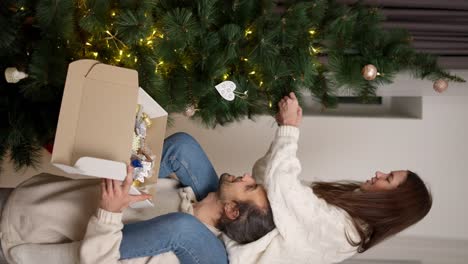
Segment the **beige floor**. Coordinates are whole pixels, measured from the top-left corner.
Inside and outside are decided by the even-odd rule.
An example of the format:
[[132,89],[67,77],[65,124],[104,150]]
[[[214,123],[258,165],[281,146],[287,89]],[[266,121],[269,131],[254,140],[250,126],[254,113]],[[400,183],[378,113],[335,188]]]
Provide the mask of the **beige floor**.
[[33,176],[41,173],[45,172],[57,175],[65,176],[73,178],[77,178],[81,176],[75,175],[70,175],[65,173],[59,169],[55,167],[50,163],[51,155],[46,149],[43,149],[39,167],[37,169],[31,168],[24,169],[19,171],[15,171],[11,163],[8,158],[5,158],[2,164],[2,171],[0,174],[0,187],[6,188],[7,187],[14,187]]

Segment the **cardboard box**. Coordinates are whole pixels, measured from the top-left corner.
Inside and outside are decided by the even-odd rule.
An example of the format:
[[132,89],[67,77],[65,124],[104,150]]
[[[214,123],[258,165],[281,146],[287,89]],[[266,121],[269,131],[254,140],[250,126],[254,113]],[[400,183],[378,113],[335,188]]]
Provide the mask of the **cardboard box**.
[[[130,162],[135,121],[135,113],[137,104],[141,104],[144,110],[152,120],[152,125],[147,131],[146,144],[156,157],[160,161],[167,120],[167,112],[148,95],[143,89],[138,87],[138,73],[134,70],[103,64],[93,60],[78,60],[69,65],[59,117],[51,161],[53,165],[68,173],[104,178],[123,180],[126,175],[126,164]],[[153,176],[145,181],[154,183],[157,179],[160,163],[155,161]],[[152,206],[150,200],[132,204],[133,208]],[[133,185],[130,193],[135,194],[140,193]]]

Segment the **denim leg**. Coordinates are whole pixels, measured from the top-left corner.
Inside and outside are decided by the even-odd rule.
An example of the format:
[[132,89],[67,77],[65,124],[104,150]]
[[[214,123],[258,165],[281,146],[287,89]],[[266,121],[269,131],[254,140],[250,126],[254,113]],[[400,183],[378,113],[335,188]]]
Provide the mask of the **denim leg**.
[[175,173],[179,179],[182,186],[190,186],[193,190],[198,201],[201,201],[210,192],[216,191],[218,186],[218,177],[210,161],[204,151],[195,139],[186,133],[178,132],[165,139],[163,147],[159,176],[161,178],[168,177],[171,173]]
[[120,248],[121,259],[124,259],[149,256],[153,256],[171,251],[177,256],[181,264],[221,264],[228,263],[227,254],[223,244],[206,226],[193,216],[185,213],[171,213],[148,220],[124,225],[123,231],[123,237]]

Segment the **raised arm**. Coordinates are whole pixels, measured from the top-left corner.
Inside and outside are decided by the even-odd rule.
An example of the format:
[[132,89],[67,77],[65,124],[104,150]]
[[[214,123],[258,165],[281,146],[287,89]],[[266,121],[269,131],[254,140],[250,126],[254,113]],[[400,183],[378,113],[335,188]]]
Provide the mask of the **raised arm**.
[[[297,144],[297,142],[299,135],[299,131],[298,129],[302,121],[302,109],[299,105],[295,94],[291,92],[289,96],[285,96],[278,104],[279,110],[278,114],[276,116],[276,121],[280,127],[277,132],[274,139],[265,155],[256,161],[252,170],[252,174],[259,183],[265,183],[265,172],[271,158],[273,151],[274,147],[276,152],[278,141],[278,137],[285,136],[292,136],[293,144]],[[294,156],[297,146],[296,146],[294,150]]]
[[310,213],[323,207],[323,202],[316,197],[310,187],[302,184],[299,178],[301,170],[301,165],[297,155],[299,133],[299,129],[302,119],[302,110],[298,103],[297,99],[293,93],[283,99],[278,103],[280,110],[276,117],[279,127],[277,131],[268,153],[263,160],[265,169],[264,172],[264,184],[267,190],[268,196],[273,212],[275,223],[278,230],[285,240],[296,236],[294,234],[307,232],[307,229],[301,230],[309,222]]
[[290,92],[289,96],[286,96],[278,102],[279,111],[276,117],[279,127],[271,144],[269,151],[264,160],[265,164],[265,183],[267,186],[275,182],[284,182],[285,184],[299,182],[298,178],[301,168],[299,161],[296,154],[298,146],[299,133],[299,129],[302,119],[302,110],[294,93]]
[[147,194],[137,195],[130,195],[129,190],[132,183],[133,170],[131,166],[127,166],[127,176],[124,182],[107,179],[103,179],[101,185],[101,198],[100,205],[95,215],[90,218],[85,235],[81,244],[79,252],[80,264],[103,263],[110,264],[119,263],[120,255],[119,249],[122,238],[122,213],[132,202],[142,201],[152,196]]

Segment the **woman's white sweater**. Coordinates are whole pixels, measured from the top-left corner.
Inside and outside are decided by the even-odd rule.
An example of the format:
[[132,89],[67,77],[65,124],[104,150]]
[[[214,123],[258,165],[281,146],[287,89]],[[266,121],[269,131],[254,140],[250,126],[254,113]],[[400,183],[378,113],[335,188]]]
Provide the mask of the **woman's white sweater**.
[[[171,251],[155,256],[137,258],[120,261],[119,249],[122,238],[123,223],[149,219],[166,213],[179,211],[193,213],[192,203],[196,199],[191,187],[179,188],[176,180],[160,179],[156,186],[149,186],[156,189],[155,196],[155,207],[143,209],[126,209],[124,213],[113,213],[97,208],[100,197],[100,180],[72,180],[58,176],[43,174],[34,177],[25,182],[14,190],[10,196],[3,211],[0,230],[2,249],[9,263],[33,264],[38,263],[65,264],[114,264],[118,263],[127,264],[179,264],[178,259]],[[219,231],[212,227],[208,227],[214,234],[219,235]]]
[[352,225],[349,216],[344,210],[328,204],[314,194],[310,186],[302,183],[299,178],[301,166],[296,154],[298,147],[299,132],[298,128],[290,126],[280,126],[277,131],[276,135],[266,155],[256,162],[253,171],[253,176],[264,183],[273,213],[276,228],[261,239],[241,246],[223,235],[231,264],[244,264],[257,263],[262,264],[285,263],[297,263],[324,264],[340,262],[356,253],[356,248],[350,245],[346,238],[346,232],[354,241],[358,238],[356,230]]

